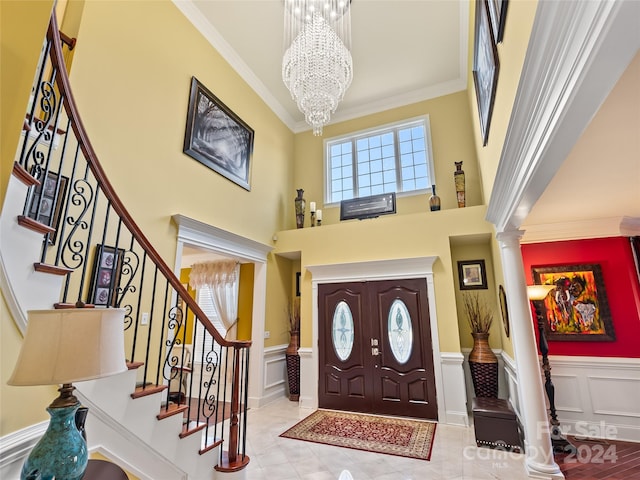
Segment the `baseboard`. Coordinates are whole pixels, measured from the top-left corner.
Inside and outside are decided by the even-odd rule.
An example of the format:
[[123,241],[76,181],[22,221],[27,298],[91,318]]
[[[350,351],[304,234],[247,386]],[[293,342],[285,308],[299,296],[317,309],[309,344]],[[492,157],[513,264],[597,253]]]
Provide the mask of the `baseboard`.
[[44,434],[48,426],[48,420],[38,423],[11,433],[0,438],[0,478],[4,479],[19,478],[21,469],[24,462],[35,445]]

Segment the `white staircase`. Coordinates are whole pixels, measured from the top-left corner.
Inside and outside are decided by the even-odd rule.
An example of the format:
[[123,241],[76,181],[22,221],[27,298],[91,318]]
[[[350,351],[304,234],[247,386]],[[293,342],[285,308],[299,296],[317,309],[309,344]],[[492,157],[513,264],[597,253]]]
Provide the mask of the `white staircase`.
[[[98,451],[143,480],[212,480],[218,478],[243,478],[244,471],[229,474],[217,472],[214,468],[220,457],[220,444],[201,453],[205,429],[183,436],[183,415],[180,413],[158,420],[164,397],[160,392],[132,399],[136,386],[136,369],[118,375],[76,384],[78,398],[90,409],[86,426],[89,451]],[[22,214],[28,187],[14,175],[10,179],[0,219],[0,284],[12,315],[22,332],[26,326],[26,311],[33,309],[50,309],[59,299],[63,276],[34,271],[34,263],[38,261],[43,239],[43,235],[18,225],[17,217]],[[25,447],[12,443],[10,459],[2,450],[4,444],[0,444],[0,477],[7,480],[17,478],[16,473],[29,452],[35,436],[42,435],[42,428],[34,428],[31,437],[27,434],[15,436]]]

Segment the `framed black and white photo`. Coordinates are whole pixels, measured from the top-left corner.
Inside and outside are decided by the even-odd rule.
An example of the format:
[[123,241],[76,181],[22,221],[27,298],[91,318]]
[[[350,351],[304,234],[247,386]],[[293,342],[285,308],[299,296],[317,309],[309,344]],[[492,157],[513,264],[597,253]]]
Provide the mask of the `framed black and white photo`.
[[504,28],[508,3],[508,0],[488,0],[489,13],[490,15],[492,30],[496,43],[502,42],[504,32]]
[[211,92],[194,77],[192,77],[186,129],[183,152],[245,189],[250,191],[250,172],[254,135],[254,131]]
[[97,306],[117,306],[117,293],[120,282],[124,252],[123,249],[97,244],[95,254],[92,273],[92,279],[90,287],[90,295],[87,303]]
[[29,206],[28,211],[28,217],[33,219],[40,223],[50,227],[54,230],[49,234],[49,243],[54,245],[56,240],[65,196],[67,188],[68,178],[64,176],[60,176],[55,172],[49,171],[44,180],[38,185],[31,187],[27,201]]
[[482,258],[478,260],[458,261],[459,286],[461,290],[484,289],[488,289],[486,275],[485,262]]
[[489,20],[487,0],[478,0],[476,4],[475,25],[475,34],[473,68],[473,74],[483,146],[488,144],[489,130],[497,85],[499,66],[499,62],[497,50],[491,31],[491,26]]

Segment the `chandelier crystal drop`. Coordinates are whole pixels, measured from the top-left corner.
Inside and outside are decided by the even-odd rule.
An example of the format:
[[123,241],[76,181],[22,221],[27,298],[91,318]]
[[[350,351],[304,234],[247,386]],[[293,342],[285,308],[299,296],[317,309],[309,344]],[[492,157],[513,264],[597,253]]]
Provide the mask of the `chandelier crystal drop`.
[[312,127],[314,135],[321,135],[323,126],[327,124],[351,83],[353,76],[352,58],[350,53],[351,39],[350,0],[285,0],[284,29],[284,40],[285,50],[282,66],[282,77],[300,111],[304,113],[306,122]]

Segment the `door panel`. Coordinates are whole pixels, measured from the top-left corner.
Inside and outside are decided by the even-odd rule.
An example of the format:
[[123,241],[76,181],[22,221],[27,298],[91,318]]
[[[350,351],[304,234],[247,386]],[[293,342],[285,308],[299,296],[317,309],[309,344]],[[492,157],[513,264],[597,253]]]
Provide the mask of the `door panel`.
[[[426,284],[424,279],[334,284],[321,284],[318,289],[319,333],[319,406],[325,408],[437,419],[435,383]],[[354,335],[351,350],[345,359],[347,349],[341,347],[350,332]],[[346,311],[344,304],[348,306],[354,326],[340,316]]]
[[[363,284],[359,283],[352,284],[319,285],[319,313],[320,323],[319,334],[321,347],[319,353],[319,404],[324,408],[359,411],[369,411],[367,406],[372,395],[372,387],[365,377],[370,365],[370,351],[366,349],[362,339],[369,337],[369,327],[363,320]],[[353,320],[353,345],[347,358],[341,359],[334,346],[333,327],[335,311],[340,302],[345,302],[350,310]]]
[[[437,415],[435,384],[432,347],[426,287],[426,281],[419,279],[410,280],[370,282],[371,294],[375,300],[371,302],[378,308],[371,314],[377,325],[376,332],[380,334],[381,352],[374,366],[374,399],[373,410],[382,413],[434,419]],[[401,323],[394,318],[389,322],[389,314],[394,303],[399,300],[404,304],[411,332],[411,346],[407,345],[400,362],[392,347],[392,341],[399,333],[392,331]],[[402,330],[406,331],[407,327],[402,326]]]

